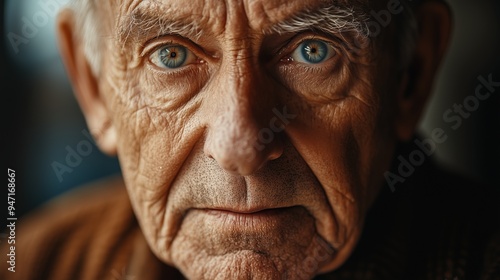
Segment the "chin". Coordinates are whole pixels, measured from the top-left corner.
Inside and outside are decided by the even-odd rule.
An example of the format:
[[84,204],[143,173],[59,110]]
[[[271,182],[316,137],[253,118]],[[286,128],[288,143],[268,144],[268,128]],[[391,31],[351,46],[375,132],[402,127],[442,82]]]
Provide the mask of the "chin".
[[[189,279],[311,279],[318,274],[318,265],[317,260],[313,257],[303,259],[297,258],[288,259],[277,256],[269,256],[266,252],[262,252],[247,250],[242,250],[218,256],[209,256],[202,254],[192,255],[193,261],[184,264],[178,263],[178,267],[185,276]],[[289,255],[285,252],[284,255]]]
[[[181,267],[181,272],[190,279],[281,279],[291,272],[292,267],[288,267],[281,261],[276,260],[262,252],[258,252],[246,250],[239,251],[219,256],[209,256],[197,255],[198,260],[193,262],[187,267]],[[310,273],[303,272],[303,277],[310,278],[314,272]],[[298,276],[291,278],[300,279]],[[290,280],[290,277],[285,278]]]
[[327,264],[335,258],[335,252],[329,244],[316,232],[314,220],[301,206],[271,214],[267,213],[255,218],[253,213],[248,217],[242,217],[238,214],[216,213],[212,211],[197,210],[191,211],[185,216],[182,225],[172,243],[170,249],[170,256],[173,263],[188,279],[312,279]]

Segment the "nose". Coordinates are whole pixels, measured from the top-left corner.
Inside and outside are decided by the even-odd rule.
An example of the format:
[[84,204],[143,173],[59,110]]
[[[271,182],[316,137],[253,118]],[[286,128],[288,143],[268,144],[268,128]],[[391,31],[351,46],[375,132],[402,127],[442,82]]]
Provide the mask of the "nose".
[[236,59],[232,62],[229,62],[222,66],[210,92],[215,93],[211,98],[217,104],[213,107],[208,125],[204,150],[205,154],[215,160],[220,167],[231,173],[245,176],[253,174],[267,162],[279,158],[283,152],[283,133],[288,120],[283,121],[278,104],[275,89],[272,82],[266,79],[262,71],[253,66],[251,59]]

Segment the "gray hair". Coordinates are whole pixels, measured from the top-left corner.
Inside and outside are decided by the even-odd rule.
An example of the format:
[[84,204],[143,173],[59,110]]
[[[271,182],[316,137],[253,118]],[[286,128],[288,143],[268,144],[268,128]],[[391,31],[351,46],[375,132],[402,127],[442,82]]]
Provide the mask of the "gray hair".
[[79,42],[84,44],[84,53],[91,69],[94,75],[99,75],[101,66],[101,49],[100,51],[101,35],[99,29],[99,19],[96,13],[97,9],[94,0],[71,0],[66,7],[70,8],[74,12],[76,17],[75,22],[77,30],[75,39]]

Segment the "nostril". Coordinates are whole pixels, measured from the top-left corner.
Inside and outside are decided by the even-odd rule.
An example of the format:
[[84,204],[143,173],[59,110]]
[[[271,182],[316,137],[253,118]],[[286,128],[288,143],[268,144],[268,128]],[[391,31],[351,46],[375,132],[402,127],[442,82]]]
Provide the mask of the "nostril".
[[236,164],[228,164],[230,165],[225,165],[227,166],[223,169],[225,169],[229,172],[234,173],[238,173],[238,166],[237,168]]
[[278,145],[280,146],[275,147],[275,153],[271,153],[272,156],[274,156],[273,160],[279,158],[283,155],[284,151],[284,149],[283,145]]
[[281,155],[282,154],[274,153],[272,154],[270,154],[268,158],[269,161],[270,159],[270,161],[278,159]]
[[267,160],[271,161],[279,158],[283,155],[284,149],[283,145],[280,144],[282,143],[278,143],[279,141],[276,143],[275,142],[269,153],[267,157]]

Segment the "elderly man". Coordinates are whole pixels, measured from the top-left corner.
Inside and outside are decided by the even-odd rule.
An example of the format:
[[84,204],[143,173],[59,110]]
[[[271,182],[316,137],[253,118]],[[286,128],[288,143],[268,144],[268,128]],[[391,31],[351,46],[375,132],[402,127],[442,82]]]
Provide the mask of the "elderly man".
[[439,170],[428,160],[407,178],[397,173],[397,156],[417,148],[429,150],[445,136],[438,132],[414,146],[412,139],[449,40],[450,12],[443,1],[351,0],[192,0],[96,1],[74,0],[70,7],[62,11],[57,21],[61,54],[89,127],[102,151],[119,157],[124,179],[103,182],[56,200],[22,222],[17,236],[15,272],[1,269],[7,279],[313,279],[499,279],[499,239],[497,213],[482,189]]

